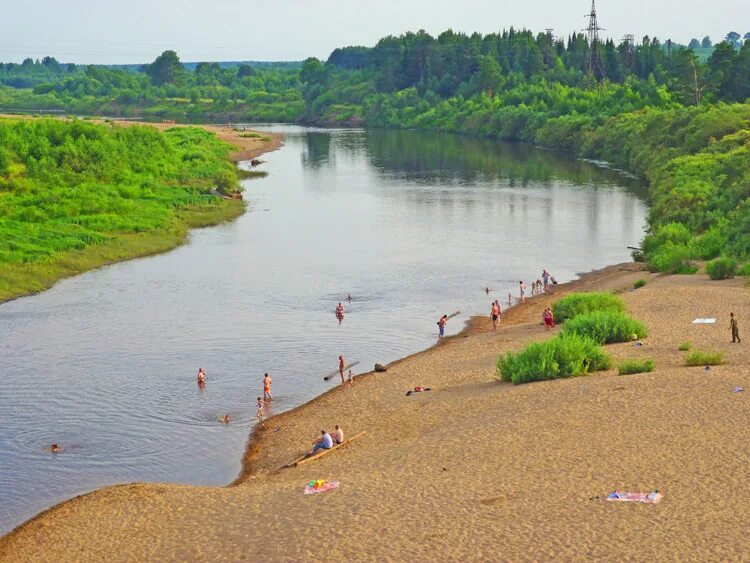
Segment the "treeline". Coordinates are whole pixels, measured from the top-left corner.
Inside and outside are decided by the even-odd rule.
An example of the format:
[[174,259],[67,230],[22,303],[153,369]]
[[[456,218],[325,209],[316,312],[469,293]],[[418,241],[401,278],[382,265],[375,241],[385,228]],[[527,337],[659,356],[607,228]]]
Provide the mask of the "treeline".
[[[109,261],[164,249],[177,243],[187,222],[182,212],[202,210],[208,223],[236,213],[229,202],[211,193],[235,194],[240,189],[236,169],[226,158],[229,147],[202,129],[176,128],[163,133],[151,127],[121,127],[51,119],[17,120],[2,119],[0,123],[0,299],[44,288],[62,275],[82,271]],[[70,254],[90,249],[88,253]]]
[[609,161],[638,174],[650,182],[651,213],[642,255],[655,270],[690,271],[691,261],[725,255],[750,259],[749,153],[750,105],[744,103],[750,96],[750,40],[740,47],[728,42],[718,44],[704,65],[692,50],[646,38],[638,45],[607,42],[592,49],[578,33],[563,41],[544,34],[509,31],[498,35],[465,35],[448,32],[434,38],[423,32],[383,39],[373,48],[353,47],[334,50],[327,63],[308,58],[300,72],[307,120],[330,125],[353,124],[375,127],[435,130],[524,141]]
[[201,121],[217,119],[295,121],[302,113],[298,65],[279,65],[271,67],[255,67],[244,64],[234,67],[224,67],[218,63],[198,63],[193,70],[186,69],[174,51],[166,51],[153,62],[137,71],[99,66],[60,65],[52,56],[37,62],[27,59],[20,65],[0,64],[0,83],[13,88],[0,90],[0,107],[7,109],[57,109],[72,113],[178,119]]

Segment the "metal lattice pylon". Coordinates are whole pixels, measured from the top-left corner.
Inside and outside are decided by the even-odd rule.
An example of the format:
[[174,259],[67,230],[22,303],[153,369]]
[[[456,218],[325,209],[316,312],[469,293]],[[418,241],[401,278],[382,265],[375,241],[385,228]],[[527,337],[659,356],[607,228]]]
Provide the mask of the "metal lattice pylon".
[[584,30],[587,34],[587,39],[589,47],[587,62],[587,71],[599,75],[600,78],[604,78],[605,74],[601,59],[599,31],[603,31],[604,28],[599,27],[595,4],[595,0],[592,0],[591,12],[585,16],[589,19],[589,26]]

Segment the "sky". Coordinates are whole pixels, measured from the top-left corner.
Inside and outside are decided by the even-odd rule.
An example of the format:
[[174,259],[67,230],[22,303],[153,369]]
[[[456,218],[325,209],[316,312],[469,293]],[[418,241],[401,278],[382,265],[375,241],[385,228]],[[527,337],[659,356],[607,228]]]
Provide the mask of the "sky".
[[[301,60],[311,55],[325,59],[335,47],[350,45],[374,45],[380,37],[424,29],[434,36],[449,28],[455,31],[489,33],[513,26],[538,31],[553,27],[555,35],[566,36],[585,27],[591,0],[381,0],[377,1],[345,0],[127,0],[34,0],[30,2],[0,0],[0,62],[19,62],[25,57],[40,58],[48,54],[63,62],[104,64],[149,62],[166,49],[176,50],[183,61],[260,60]],[[701,38],[706,35],[717,41],[733,30],[743,35],[750,30],[750,0],[597,0],[597,6],[602,33],[617,40],[631,32],[638,40],[645,35],[686,43],[693,37]]]

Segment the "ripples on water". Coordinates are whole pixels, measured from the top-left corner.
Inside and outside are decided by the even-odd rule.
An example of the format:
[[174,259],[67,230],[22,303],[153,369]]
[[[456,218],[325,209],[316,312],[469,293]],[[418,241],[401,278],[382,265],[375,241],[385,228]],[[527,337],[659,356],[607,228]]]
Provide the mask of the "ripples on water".
[[[561,281],[588,270],[628,259],[626,247],[640,241],[646,207],[631,191],[633,181],[612,172],[527,147],[451,136],[405,132],[319,131],[284,126],[286,148],[265,157],[270,177],[246,183],[251,210],[236,222],[192,233],[191,244],[164,255],[116,265],[61,282],[50,292],[0,305],[0,347],[4,364],[0,398],[0,532],[8,530],[53,503],[104,485],[135,481],[164,481],[224,485],[237,476],[265,370],[273,375],[274,410],[288,409],[331,387],[321,377],[336,368],[338,354],[359,361],[363,371],[434,344],[438,316],[460,309],[466,314],[449,324],[448,334],[459,331],[468,314],[487,313],[490,299],[505,299],[521,278],[529,283],[545,266]],[[195,377],[199,366],[209,374],[205,390],[198,389]],[[347,310],[343,324],[338,324],[333,311],[340,300]],[[63,446],[59,455],[44,449],[54,442]],[[226,413],[234,418],[228,426],[216,419]],[[488,298],[483,291],[487,285],[498,291]]]

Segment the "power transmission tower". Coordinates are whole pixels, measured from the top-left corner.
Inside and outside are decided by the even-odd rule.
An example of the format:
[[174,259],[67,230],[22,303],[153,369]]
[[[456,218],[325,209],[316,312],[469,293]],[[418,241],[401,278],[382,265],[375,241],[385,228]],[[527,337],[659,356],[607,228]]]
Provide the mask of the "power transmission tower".
[[628,70],[632,72],[634,70],[635,62],[635,42],[633,34],[626,34],[622,41],[625,43],[625,54],[624,52],[625,65]]
[[599,50],[600,44],[599,31],[603,31],[604,28],[599,27],[595,4],[595,0],[592,0],[591,12],[584,17],[589,18],[589,26],[583,31],[586,31],[589,48],[587,63],[587,70],[604,78],[605,74]]

